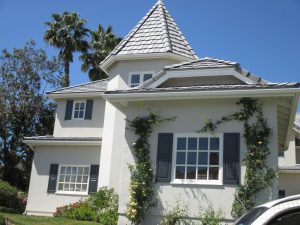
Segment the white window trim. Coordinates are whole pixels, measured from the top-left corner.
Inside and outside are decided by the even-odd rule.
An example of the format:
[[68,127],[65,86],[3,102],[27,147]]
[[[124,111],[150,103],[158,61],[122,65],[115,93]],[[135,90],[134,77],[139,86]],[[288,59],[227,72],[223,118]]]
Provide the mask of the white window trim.
[[130,72],[128,78],[128,84],[129,88],[133,88],[135,87],[131,87],[131,79],[132,75],[140,75],[140,81],[138,85],[137,86],[144,82],[144,75],[147,74],[152,74],[152,78],[154,76],[155,72],[156,71],[138,71],[134,72]]
[[[172,169],[171,184],[184,184],[209,185],[223,185],[223,133],[216,133],[212,134],[206,133],[174,133],[173,146],[173,152]],[[220,142],[219,159],[219,179],[217,180],[196,180],[189,179],[191,180],[185,179],[175,179],[176,167],[177,156],[176,152],[177,140],[180,137],[187,137],[185,138],[194,137],[198,137],[196,138],[205,137],[218,137]],[[197,152],[197,156],[198,158],[198,154]]]
[[[55,194],[72,195],[88,195],[89,185],[90,178],[90,174],[91,166],[89,165],[85,165],[69,164],[59,164],[59,166],[57,176],[56,186],[56,190]],[[61,167],[88,167],[89,169],[87,184],[87,190],[84,192],[68,191],[64,191],[58,190],[59,182],[59,178],[61,170]]]
[[[85,100],[78,100],[73,102],[72,116],[72,120],[84,120],[86,111],[86,107],[87,101]],[[84,104],[84,109],[83,118],[77,118],[73,117],[75,116],[75,107],[76,103],[84,103],[85,105]]]

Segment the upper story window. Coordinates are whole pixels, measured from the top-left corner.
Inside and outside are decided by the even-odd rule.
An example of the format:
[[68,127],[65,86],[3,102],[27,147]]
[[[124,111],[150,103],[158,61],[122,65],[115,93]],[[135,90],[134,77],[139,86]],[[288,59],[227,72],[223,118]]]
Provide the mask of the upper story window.
[[88,191],[88,186],[90,170],[90,166],[64,165],[59,165],[59,170],[57,184],[57,192],[68,193],[87,193]]
[[131,87],[135,87],[139,85],[147,80],[151,79],[153,75],[154,72],[138,72],[136,73],[130,73],[129,80],[129,86]]
[[73,118],[74,119],[84,119],[86,106],[86,101],[75,101],[74,103]]
[[223,155],[222,144],[222,140],[223,136],[220,134],[216,134],[212,135],[208,134],[175,134],[174,147],[173,151],[175,158],[173,165],[173,182],[176,183],[208,184],[222,184],[222,159]]

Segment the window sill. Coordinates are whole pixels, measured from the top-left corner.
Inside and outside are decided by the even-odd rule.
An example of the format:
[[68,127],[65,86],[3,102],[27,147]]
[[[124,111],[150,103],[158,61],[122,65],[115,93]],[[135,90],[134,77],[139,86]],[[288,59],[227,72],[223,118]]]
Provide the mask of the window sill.
[[187,181],[173,181],[169,183],[172,185],[191,185],[206,186],[223,186],[223,183],[221,181],[211,182],[201,182],[197,181],[193,182]]
[[84,197],[90,195],[88,193],[84,193],[70,192],[55,192],[56,195],[60,195],[71,196],[80,196]]

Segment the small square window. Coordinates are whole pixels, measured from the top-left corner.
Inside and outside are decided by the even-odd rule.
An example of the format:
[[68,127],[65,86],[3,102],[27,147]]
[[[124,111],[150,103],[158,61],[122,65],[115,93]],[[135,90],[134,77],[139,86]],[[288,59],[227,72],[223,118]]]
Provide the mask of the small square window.
[[127,84],[131,87],[136,87],[140,85],[142,83],[152,78],[153,74],[148,72],[149,73],[142,72],[140,73],[134,73],[130,75],[129,76],[129,84]]
[[85,112],[85,108],[86,102],[84,101],[77,101],[75,102],[74,103],[73,118],[76,119],[84,119]]
[[144,74],[143,81],[146,81],[152,78],[152,74]]

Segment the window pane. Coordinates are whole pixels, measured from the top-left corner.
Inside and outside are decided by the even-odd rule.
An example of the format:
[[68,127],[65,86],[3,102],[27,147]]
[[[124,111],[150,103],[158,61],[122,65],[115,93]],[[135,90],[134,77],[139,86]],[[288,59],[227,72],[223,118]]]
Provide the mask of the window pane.
[[83,118],[83,116],[84,112],[82,111],[80,111],[79,116],[79,118]]
[[70,175],[66,175],[65,178],[65,182],[70,182]]
[[89,168],[88,167],[84,167],[84,175],[88,175],[89,172]]
[[75,103],[75,110],[79,110],[79,103]]
[[85,106],[85,103],[81,103],[80,106],[80,110],[84,110]]
[[197,138],[188,138],[188,150],[197,150]]
[[76,182],[76,175],[72,175],[74,176],[71,176],[71,182]]
[[148,80],[152,78],[152,74],[144,74],[144,81]]
[[219,138],[210,138],[210,150],[219,150]]
[[74,114],[74,118],[78,118],[79,116],[79,111],[75,111]]
[[66,168],[67,167],[61,167],[61,174],[65,174]]
[[205,167],[198,167],[198,179],[202,180],[206,180],[207,178],[207,168]]
[[186,162],[186,152],[177,152],[176,164],[185,164]]
[[75,184],[70,184],[70,191],[75,191]]
[[199,152],[198,155],[198,165],[207,165],[208,163],[208,153],[206,152]]
[[79,192],[81,191],[81,184],[76,184],[76,191]]
[[83,176],[82,183],[87,183],[88,179],[88,176]]
[[135,83],[140,83],[140,75],[139,74],[135,74],[131,76],[131,81],[132,85],[134,83],[137,84]]
[[58,189],[60,191],[64,190],[63,189],[63,184],[59,184]]
[[72,174],[77,174],[77,167],[72,167]]
[[64,191],[69,191],[69,184],[64,184]]
[[175,178],[178,179],[184,179],[185,169],[185,167],[183,166],[177,166],[176,169],[176,173]]
[[87,185],[85,184],[82,185],[82,190],[80,191],[84,192],[87,191]]
[[77,179],[77,183],[81,183],[82,181],[82,176],[78,176]]
[[186,179],[196,179],[196,167],[187,167],[187,175]]
[[199,150],[208,150],[208,138],[199,138]]
[[186,150],[186,138],[178,138],[177,141],[177,150]]
[[218,174],[219,168],[217,167],[210,167],[209,170],[209,180],[218,180]]
[[64,175],[60,175],[59,180],[59,182],[63,182],[64,180]]
[[213,152],[214,153],[210,153],[210,165],[219,165],[219,153]]
[[80,176],[83,172],[83,167],[78,167],[78,173]]
[[190,152],[189,151],[188,156],[187,164],[196,165],[197,153],[195,152]]

